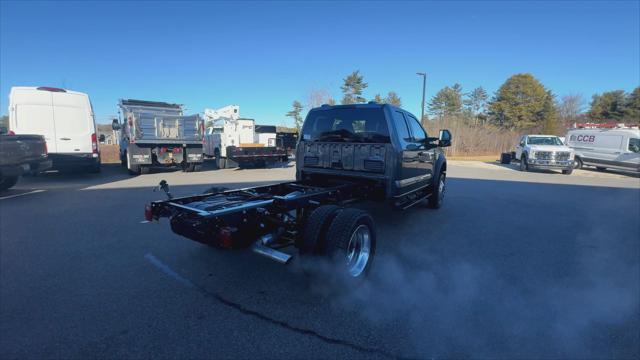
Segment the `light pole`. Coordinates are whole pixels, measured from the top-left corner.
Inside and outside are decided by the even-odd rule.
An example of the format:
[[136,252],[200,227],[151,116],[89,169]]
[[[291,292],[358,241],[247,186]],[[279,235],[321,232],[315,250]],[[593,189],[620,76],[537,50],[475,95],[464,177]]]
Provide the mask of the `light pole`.
[[421,72],[417,72],[416,74],[423,77],[423,86],[422,97],[421,112],[421,116],[420,123],[422,124],[424,118],[425,102],[426,82],[426,73]]

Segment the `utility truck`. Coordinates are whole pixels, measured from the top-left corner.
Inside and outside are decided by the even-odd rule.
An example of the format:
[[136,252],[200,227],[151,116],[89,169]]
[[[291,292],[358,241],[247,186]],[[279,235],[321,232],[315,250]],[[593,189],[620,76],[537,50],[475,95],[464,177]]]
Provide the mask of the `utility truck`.
[[224,248],[251,248],[257,253],[284,264],[289,262],[295,249],[301,256],[301,260],[324,257],[347,279],[359,279],[365,277],[370,268],[375,254],[377,238],[374,219],[365,211],[350,206],[355,203],[366,201],[385,202],[396,208],[405,209],[422,203],[434,209],[441,208],[445,197],[447,165],[442,148],[451,145],[451,133],[442,129],[438,137],[429,137],[414,115],[390,104],[369,103],[352,105],[322,106],[311,110],[306,117],[297,149],[296,181],[232,190],[212,188],[203,194],[180,197],[173,197],[165,180],[158,186],[167,193],[168,200],[155,201],[145,206],[145,220],[150,221],[168,218],[173,232],[198,242]]
[[262,166],[278,161],[286,157],[286,152],[275,144],[275,133],[271,136],[256,132],[255,119],[241,118],[238,105],[230,105],[219,109],[204,109],[203,118],[211,124],[207,128],[204,142],[205,156],[215,157],[219,168]]
[[182,105],[163,102],[126,99],[119,102],[121,122],[117,119],[113,120],[112,129],[120,132],[120,158],[123,166],[127,168],[131,174],[147,174],[152,167],[181,167],[185,172],[199,171],[203,160],[203,146],[204,122],[198,115],[184,116]]

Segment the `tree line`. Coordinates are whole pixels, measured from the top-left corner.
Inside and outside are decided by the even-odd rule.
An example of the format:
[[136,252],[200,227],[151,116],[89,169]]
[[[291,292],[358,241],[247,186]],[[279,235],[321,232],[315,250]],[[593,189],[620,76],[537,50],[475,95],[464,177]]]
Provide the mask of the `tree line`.
[[507,130],[519,130],[536,128],[547,133],[555,133],[562,127],[569,127],[575,122],[583,121],[596,122],[619,121],[617,122],[640,123],[640,86],[629,93],[619,90],[593,95],[588,111],[585,112],[586,102],[581,94],[569,94],[559,98],[530,73],[514,74],[502,84],[490,100],[484,88],[478,87],[465,94],[461,85],[446,86],[437,92],[431,99],[428,106],[429,114],[440,119],[444,117],[456,117],[475,125],[488,125]]
[[[364,90],[368,87],[368,83],[364,81],[364,77],[359,70],[355,70],[343,79],[343,84],[340,88],[342,93],[341,104],[350,104],[365,103],[368,101],[363,94]],[[321,90],[312,90],[307,99],[307,108],[310,109],[324,104],[335,105],[336,101],[327,91]],[[292,104],[292,109],[284,115],[294,120],[295,128],[299,131],[303,121],[302,116],[302,112],[305,106],[298,100],[294,100]],[[386,103],[401,107],[402,103],[401,99],[397,92],[390,90],[384,98],[381,94],[376,94],[372,100],[378,103]]]
[[[440,89],[428,102],[428,113],[422,121],[426,123],[429,115],[440,120],[444,118],[456,118],[470,126],[488,126],[500,129],[513,130],[535,129],[547,133],[555,133],[563,127],[569,127],[575,122],[589,121],[596,122],[618,121],[636,124],[640,122],[640,86],[629,93],[622,90],[611,91],[593,95],[587,110],[585,98],[580,94],[570,94],[558,97],[530,73],[519,73],[511,76],[503,83],[491,98],[482,86],[477,87],[468,92],[464,91],[462,85],[458,83]],[[360,72],[356,70],[343,79],[341,104],[366,103],[367,99],[363,96],[363,91],[369,86]],[[332,105],[336,103],[327,91],[315,90],[309,94],[306,105],[309,109],[325,103]],[[304,106],[301,101],[295,100],[286,116],[293,118],[297,131],[302,124],[302,113]],[[398,106],[402,105],[401,97],[395,92],[390,90],[385,97],[377,93],[372,100],[378,103],[388,103]]]

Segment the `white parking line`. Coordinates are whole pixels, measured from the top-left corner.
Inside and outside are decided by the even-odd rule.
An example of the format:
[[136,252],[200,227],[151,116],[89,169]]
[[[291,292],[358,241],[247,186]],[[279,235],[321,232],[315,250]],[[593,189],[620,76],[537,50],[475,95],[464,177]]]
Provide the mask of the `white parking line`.
[[45,190],[39,189],[41,190],[34,190],[29,192],[18,194],[1,197],[0,196],[0,200],[3,200],[21,196],[38,193],[47,191]]
[[168,266],[155,257],[152,253],[148,253],[143,257],[146,259],[152,264],[159,269],[182,284],[188,287],[194,287],[194,284],[174,271]]

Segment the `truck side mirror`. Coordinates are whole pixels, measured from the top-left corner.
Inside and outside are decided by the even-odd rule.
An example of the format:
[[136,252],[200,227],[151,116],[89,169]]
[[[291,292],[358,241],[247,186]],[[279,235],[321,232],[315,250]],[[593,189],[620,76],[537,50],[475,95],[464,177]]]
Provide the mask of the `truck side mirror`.
[[112,129],[115,131],[120,130],[120,128],[121,128],[119,123],[117,119],[113,119],[112,122]]
[[446,147],[451,146],[452,135],[451,134],[449,130],[445,129],[441,130],[440,129],[438,140],[439,138],[439,146],[442,147]]

